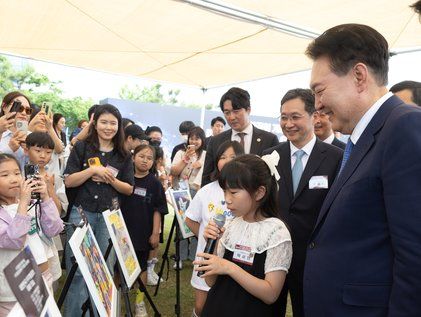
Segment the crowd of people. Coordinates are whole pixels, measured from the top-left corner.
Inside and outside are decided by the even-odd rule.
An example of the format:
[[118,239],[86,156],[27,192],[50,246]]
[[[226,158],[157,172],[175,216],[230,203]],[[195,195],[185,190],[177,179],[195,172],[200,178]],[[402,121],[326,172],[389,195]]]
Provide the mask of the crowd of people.
[[[277,135],[257,128],[250,121],[251,106],[249,92],[237,87],[230,88],[221,98],[219,105],[222,115],[211,120],[212,135],[207,138],[203,129],[190,121],[180,122],[179,129],[184,141],[175,147],[170,155],[160,146],[164,136],[160,127],[150,126],[144,129],[131,120],[123,118],[119,110],[111,104],[93,105],[67,141],[64,116],[36,106],[22,92],[13,91],[3,97],[0,116],[0,315],[6,317],[16,302],[2,270],[25,246],[29,246],[51,294],[59,291],[57,283],[62,274],[58,236],[65,230],[64,256],[65,270],[72,268],[72,252],[67,243],[75,229],[64,224],[81,222],[80,206],[94,232],[100,251],[104,254],[110,237],[102,214],[117,198],[142,270],[141,279],[144,284],[156,285],[161,277],[155,273],[159,244],[163,242],[163,225],[169,202],[166,193],[168,189],[188,189],[192,198],[186,213],[186,223],[196,237],[182,241],[178,269],[182,268],[183,260],[192,259],[194,266],[191,281],[196,299],[191,316],[285,316],[289,295],[294,317],[345,316],[421,316],[421,304],[418,298],[421,293],[421,232],[420,228],[421,156],[421,83],[410,81],[401,82],[387,89],[389,51],[387,42],[379,32],[366,25],[346,24],[328,29],[308,46],[306,54],[313,62],[310,89],[298,88],[289,90],[281,99],[279,123],[287,141],[279,143]],[[78,269],[71,283],[64,307],[64,316],[81,316],[83,304],[89,297],[82,274]],[[147,316],[142,292],[136,291],[135,317]],[[217,245],[213,253],[204,252],[206,240],[215,240]],[[106,262],[113,273],[116,257],[112,252]],[[36,177],[23,177],[29,166],[36,169]],[[346,144],[337,137],[337,132],[350,136]],[[213,219],[222,214],[226,224],[221,225]],[[41,211],[29,207],[36,201]]]

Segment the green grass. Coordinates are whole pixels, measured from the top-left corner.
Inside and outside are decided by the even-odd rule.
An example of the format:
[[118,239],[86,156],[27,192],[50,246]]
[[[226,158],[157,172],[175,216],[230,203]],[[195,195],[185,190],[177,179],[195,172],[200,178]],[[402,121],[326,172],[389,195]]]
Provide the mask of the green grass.
[[[168,280],[160,284],[159,290],[157,296],[153,296],[156,288],[147,286],[147,289],[152,298],[152,299],[162,317],[176,316],[175,312],[176,296],[176,271],[172,268],[174,261],[170,259],[169,262],[169,271]],[[194,306],[194,290],[191,285],[190,282],[193,266],[190,261],[183,261],[183,268],[180,272],[180,304],[181,312],[180,316],[186,317],[190,317]],[[165,243],[160,245],[159,262],[154,269],[158,274],[162,261],[162,255],[164,251],[172,223],[173,217],[172,210],[166,217],[164,234],[165,238]],[[153,311],[145,297],[146,306],[150,317],[153,317]],[[134,291],[132,290],[130,294],[132,312],[134,313]],[[172,240],[170,247],[169,256],[175,253],[175,245]],[[292,317],[292,314],[290,304],[288,304],[287,313],[286,317]],[[62,286],[65,279],[64,275],[60,281]],[[124,312],[124,300],[121,298],[121,303]],[[56,299],[58,299],[61,289],[56,294]],[[166,278],[166,268],[165,268],[163,277]],[[124,316],[123,312],[117,316]]]

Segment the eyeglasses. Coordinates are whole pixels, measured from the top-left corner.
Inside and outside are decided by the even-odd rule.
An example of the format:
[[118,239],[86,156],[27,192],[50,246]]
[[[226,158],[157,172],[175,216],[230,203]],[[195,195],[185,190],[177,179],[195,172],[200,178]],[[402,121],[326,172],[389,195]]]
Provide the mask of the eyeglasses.
[[280,121],[284,123],[288,121],[289,120],[293,121],[291,122],[296,122],[303,118],[304,116],[302,115],[294,114],[292,115],[282,115],[279,117]]

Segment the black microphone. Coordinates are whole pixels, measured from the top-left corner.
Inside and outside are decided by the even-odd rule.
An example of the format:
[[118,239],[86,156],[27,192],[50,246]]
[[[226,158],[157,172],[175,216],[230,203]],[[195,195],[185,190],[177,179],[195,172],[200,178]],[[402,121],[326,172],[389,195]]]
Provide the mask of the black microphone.
[[[204,253],[213,254],[216,244],[217,239],[208,239],[206,245],[204,249]],[[222,228],[224,226],[226,218],[224,214],[217,214],[211,219],[214,221],[218,228]],[[202,276],[205,272],[203,271],[199,271],[197,274],[198,277]],[[202,266],[204,265],[200,265],[199,267]]]

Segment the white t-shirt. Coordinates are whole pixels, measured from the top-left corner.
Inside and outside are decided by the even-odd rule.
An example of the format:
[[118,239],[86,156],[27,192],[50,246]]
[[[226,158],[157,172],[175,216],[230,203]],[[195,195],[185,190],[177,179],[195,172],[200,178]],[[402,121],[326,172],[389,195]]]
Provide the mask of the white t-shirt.
[[[203,236],[204,229],[211,217],[217,214],[223,214],[226,216],[226,220],[232,219],[233,215],[226,205],[223,191],[216,180],[215,182],[208,184],[199,190],[191,202],[186,212],[186,217],[200,224],[198,238],[197,252],[203,252],[206,245],[206,242]],[[206,291],[210,289],[203,278],[197,276],[197,271],[193,271],[191,282],[191,284],[194,288]]]

